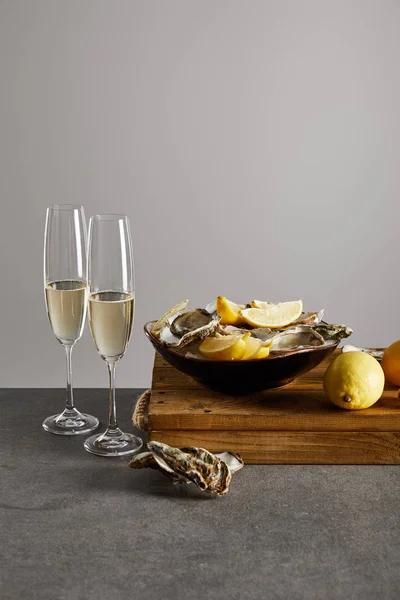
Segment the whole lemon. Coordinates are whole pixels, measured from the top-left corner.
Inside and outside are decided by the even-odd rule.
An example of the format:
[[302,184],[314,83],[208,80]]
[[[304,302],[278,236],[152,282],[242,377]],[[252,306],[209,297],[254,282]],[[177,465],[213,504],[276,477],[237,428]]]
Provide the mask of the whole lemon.
[[326,370],[324,378],[324,390],[330,401],[341,408],[351,410],[364,409],[373,405],[381,396],[384,388],[385,378],[383,370],[381,366],[377,360],[368,354],[361,352],[350,352],[341,354],[334,359]]
[[400,340],[395,342],[386,348],[384,352],[382,360],[381,365],[384,371],[386,379],[400,388]]

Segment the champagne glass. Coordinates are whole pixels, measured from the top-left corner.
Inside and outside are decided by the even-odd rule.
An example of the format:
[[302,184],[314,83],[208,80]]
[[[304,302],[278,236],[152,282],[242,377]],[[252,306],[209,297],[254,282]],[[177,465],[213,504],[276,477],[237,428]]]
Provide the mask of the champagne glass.
[[85,322],[87,302],[86,249],[87,233],[83,206],[69,205],[52,205],[47,210],[45,232],[44,259],[44,273],[45,299],[49,321],[55,336],[65,349],[67,365],[67,382],[66,409],[60,414],[49,417],[42,423],[45,430],[58,435],[71,435],[87,433],[97,428],[100,423],[96,417],[81,413],[75,408],[73,399],[71,355],[74,345],[81,337]]
[[129,219],[122,215],[96,215],[90,219],[89,230],[88,270],[89,290],[88,310],[91,333],[98,352],[107,365],[109,374],[110,389],[109,426],[103,434],[92,436],[85,441],[84,446],[87,451],[97,455],[114,457],[131,454],[137,451],[143,444],[141,439],[131,434],[122,432],[117,425],[115,390],[115,375],[116,365],[124,355],[130,340],[134,317],[134,279],[132,246]]

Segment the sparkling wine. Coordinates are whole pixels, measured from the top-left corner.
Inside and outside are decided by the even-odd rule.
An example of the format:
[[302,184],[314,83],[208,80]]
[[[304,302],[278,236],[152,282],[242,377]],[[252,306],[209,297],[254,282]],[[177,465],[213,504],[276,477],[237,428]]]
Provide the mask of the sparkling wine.
[[134,315],[134,295],[126,292],[110,291],[102,291],[91,294],[89,298],[89,321],[91,332],[99,354],[106,360],[111,361],[115,361],[119,359],[124,355],[130,340],[132,330]]
[[48,283],[45,288],[45,295],[48,315],[51,326],[55,335],[59,341],[65,344],[71,344],[80,339],[83,330],[86,314],[87,286],[86,282],[78,280],[62,280]]

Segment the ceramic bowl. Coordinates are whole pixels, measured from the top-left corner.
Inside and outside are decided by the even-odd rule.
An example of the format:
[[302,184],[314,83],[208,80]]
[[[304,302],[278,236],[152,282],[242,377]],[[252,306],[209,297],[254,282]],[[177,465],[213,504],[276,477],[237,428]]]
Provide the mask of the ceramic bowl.
[[283,386],[292,382],[296,377],[309,371],[315,367],[331,354],[338,346],[339,340],[325,345],[291,351],[284,354],[270,355],[268,358],[242,361],[217,361],[187,357],[170,347],[163,345],[151,332],[151,328],[155,320],[145,324],[144,332],[157,352],[169,363],[180,371],[190,376],[206,388],[231,395],[243,395]]

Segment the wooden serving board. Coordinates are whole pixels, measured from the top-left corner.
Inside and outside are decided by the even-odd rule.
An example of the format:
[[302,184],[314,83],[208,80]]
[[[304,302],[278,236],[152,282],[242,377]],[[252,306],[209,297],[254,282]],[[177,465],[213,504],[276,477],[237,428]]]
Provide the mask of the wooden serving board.
[[349,411],[338,408],[328,402],[324,393],[322,384],[324,372],[338,350],[320,365],[288,386],[243,397],[232,397],[208,390],[167,363],[157,353],[155,359],[149,413],[149,439],[164,442],[173,446],[183,447],[192,445],[204,447],[213,452],[228,450],[239,452],[247,464],[400,464],[400,402],[398,398],[398,388],[388,383],[381,399],[372,408],[356,411]]

